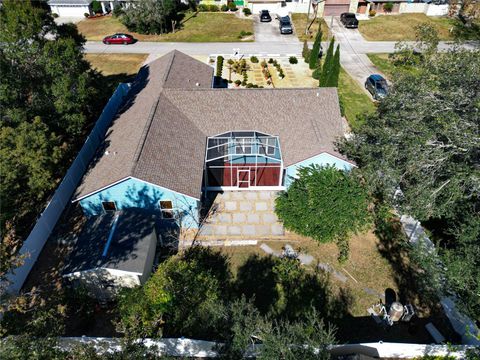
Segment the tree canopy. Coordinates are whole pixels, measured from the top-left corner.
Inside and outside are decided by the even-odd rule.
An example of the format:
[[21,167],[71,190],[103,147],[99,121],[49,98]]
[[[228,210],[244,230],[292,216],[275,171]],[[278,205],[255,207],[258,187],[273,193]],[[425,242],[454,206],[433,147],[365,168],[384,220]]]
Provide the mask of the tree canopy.
[[365,116],[363,125],[354,130],[354,135],[340,145],[344,153],[360,165],[363,176],[377,197],[398,208],[400,213],[412,215],[429,227],[429,223],[435,224],[431,227],[433,238],[439,242],[440,257],[445,266],[446,291],[458,294],[464,302],[469,312],[478,318],[480,311],[480,299],[478,295],[480,287],[480,264],[478,256],[480,249],[480,90],[480,50],[471,51],[456,47],[445,52],[437,52],[435,36],[429,36],[423,46],[414,71],[405,71],[398,74],[388,96],[379,105],[376,113]]
[[178,0],[165,0],[161,1],[153,0],[143,0],[143,1],[135,3],[135,5],[124,9],[124,14],[121,18],[122,23],[130,30],[145,34],[161,34],[169,32],[174,28],[174,22],[178,20],[178,13],[182,3]]
[[339,170],[332,166],[322,167],[314,165],[308,167],[300,168],[298,177],[293,182],[287,191],[280,194],[276,201],[276,213],[287,229],[312,238],[320,242],[336,242],[340,245],[341,253],[340,259],[345,260],[348,250],[347,240],[349,236],[365,229],[370,224],[369,201],[369,196],[360,180],[354,173]]
[[14,227],[22,223],[24,230],[30,227],[26,214],[34,217],[43,205],[43,201],[54,188],[63,174],[75,145],[82,141],[82,135],[88,118],[97,111],[101,100],[94,85],[95,75],[90,69],[89,64],[83,60],[82,47],[84,40],[71,24],[57,26],[51,16],[46,2],[16,1],[6,0],[0,8],[0,70],[2,75],[0,81],[0,171],[2,178],[0,186],[0,196],[2,203],[0,226],[4,228],[8,220]]

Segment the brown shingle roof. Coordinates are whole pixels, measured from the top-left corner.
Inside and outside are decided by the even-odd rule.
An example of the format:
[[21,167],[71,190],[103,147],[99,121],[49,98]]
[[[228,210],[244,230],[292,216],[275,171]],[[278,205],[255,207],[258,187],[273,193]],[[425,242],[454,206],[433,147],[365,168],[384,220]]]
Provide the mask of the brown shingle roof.
[[[163,79],[163,87],[157,84],[160,72],[171,53],[151,64],[147,83],[142,91],[134,95],[133,105],[119,116],[112,125],[106,139],[106,147],[110,152],[117,151],[117,155],[104,155],[105,147],[101,152],[100,159],[85,176],[77,192],[77,199],[128,176],[132,176],[196,198],[200,198],[205,151],[206,137],[234,130],[253,130],[279,136],[285,167],[324,152],[328,152],[340,157],[334,146],[335,139],[344,135],[344,124],[340,116],[337,91],[333,88],[295,89],[211,89],[204,85],[206,77],[204,73],[195,79],[193,84],[182,80],[182,71],[206,72],[203,67],[208,67],[210,79],[212,75],[211,68],[183,54],[176,52],[170,60],[169,71]],[[135,107],[136,111],[130,112]]]

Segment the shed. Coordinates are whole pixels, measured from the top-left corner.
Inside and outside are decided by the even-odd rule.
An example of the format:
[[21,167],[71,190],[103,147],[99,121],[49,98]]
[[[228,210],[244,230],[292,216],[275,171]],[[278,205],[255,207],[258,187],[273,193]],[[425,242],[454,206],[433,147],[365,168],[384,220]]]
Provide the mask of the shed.
[[76,285],[83,285],[95,297],[101,299],[109,299],[115,296],[119,289],[125,287],[133,287],[145,283],[151,273],[155,257],[157,241],[157,235],[155,227],[155,219],[153,215],[141,209],[131,208],[116,212],[108,212],[97,217],[92,217],[88,219],[76,241],[71,254],[67,260],[64,268],[63,277]]

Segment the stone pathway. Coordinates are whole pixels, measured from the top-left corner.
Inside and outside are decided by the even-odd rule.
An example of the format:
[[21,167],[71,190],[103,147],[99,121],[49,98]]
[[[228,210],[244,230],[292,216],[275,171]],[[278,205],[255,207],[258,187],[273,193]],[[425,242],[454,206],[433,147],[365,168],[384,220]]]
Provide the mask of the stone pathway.
[[274,211],[274,203],[277,191],[228,191],[217,195],[212,206],[212,213],[204,222],[197,237],[197,241],[220,240],[224,241],[237,240],[255,240],[263,238],[273,239],[284,236],[284,230],[283,226],[279,221]]

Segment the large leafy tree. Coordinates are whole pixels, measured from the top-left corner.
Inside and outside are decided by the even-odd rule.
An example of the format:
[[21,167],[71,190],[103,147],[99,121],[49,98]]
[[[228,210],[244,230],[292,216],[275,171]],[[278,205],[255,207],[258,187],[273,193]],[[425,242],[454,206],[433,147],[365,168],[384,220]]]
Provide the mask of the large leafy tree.
[[124,14],[120,20],[126,25],[129,30],[147,34],[162,34],[172,31],[174,26],[174,22],[178,20],[178,14],[181,4],[179,0],[165,0],[161,1],[155,0],[143,0],[143,1],[135,3],[135,5],[125,9]]
[[355,130],[354,135],[340,145],[343,151],[360,165],[363,175],[377,196],[398,208],[401,214],[410,214],[427,224],[435,222],[435,226],[431,227],[435,239],[439,240],[439,255],[444,264],[446,290],[458,294],[463,301],[467,310],[478,319],[480,311],[480,264],[478,255],[480,241],[480,50],[471,51],[455,48],[445,52],[435,52],[435,41],[427,41],[415,71],[407,71],[398,75],[388,97],[380,104],[376,113],[365,117],[363,125]]
[[87,119],[97,108],[98,102],[93,99],[97,93],[93,86],[94,77],[87,62],[83,60],[82,49],[83,39],[72,25],[57,26],[52,19],[45,1],[16,1],[6,0],[0,8],[0,70],[2,74],[0,81],[0,139],[0,166],[2,179],[0,189],[2,206],[0,226],[3,228],[8,220],[14,226],[22,223],[26,225],[24,214],[35,214],[43,205],[42,201],[56,185],[68,163],[65,161],[81,138]]
[[131,290],[125,290],[120,296],[120,308],[121,321],[118,329],[130,337],[158,336],[164,334],[171,336],[210,337],[218,333],[221,327],[223,311],[223,303],[228,297],[228,290],[231,276],[226,257],[208,248],[194,246],[177,256],[172,257],[160,265],[158,269],[143,287]]
[[369,197],[366,190],[355,173],[338,170],[334,166],[320,167],[317,164],[299,169],[299,174],[287,191],[282,193],[276,200],[276,212],[286,228],[302,235],[308,236],[320,242],[330,242],[335,241],[340,247],[340,260],[345,260],[348,255],[348,236],[366,229],[370,222],[369,203]]

